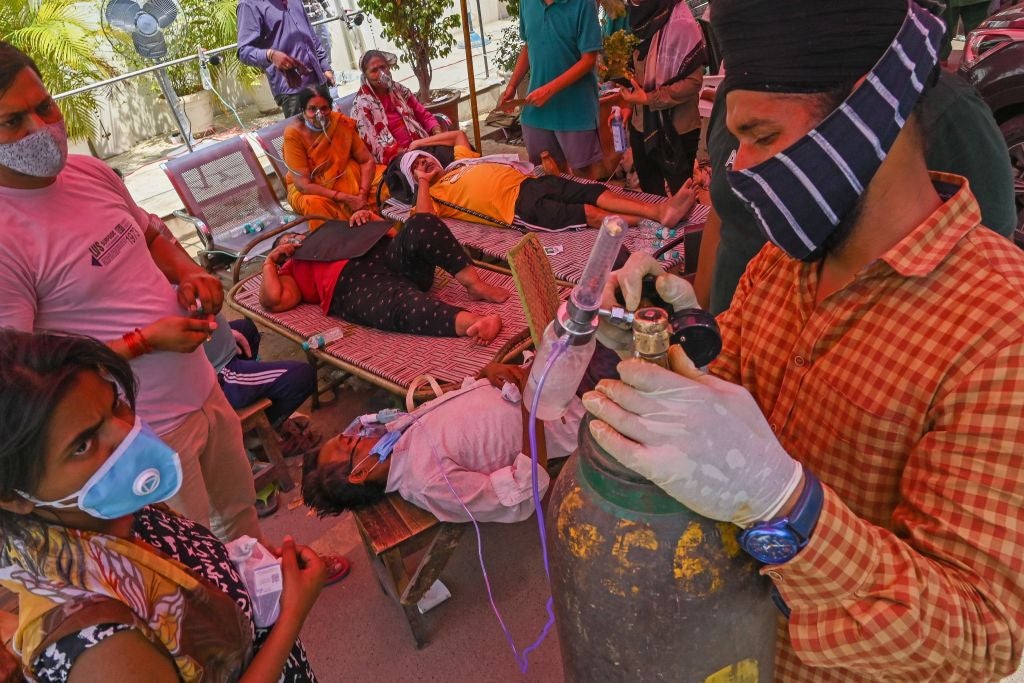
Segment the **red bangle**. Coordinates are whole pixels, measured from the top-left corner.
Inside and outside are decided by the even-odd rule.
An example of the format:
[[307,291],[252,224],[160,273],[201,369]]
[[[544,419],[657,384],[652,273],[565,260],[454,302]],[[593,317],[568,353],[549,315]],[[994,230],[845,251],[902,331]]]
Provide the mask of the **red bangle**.
[[122,341],[126,346],[131,358],[135,358],[141,354],[135,342],[135,334],[133,331],[124,334],[122,337]]
[[135,328],[134,332],[135,332],[142,348],[146,354],[153,352],[153,348],[145,337],[143,333],[140,328]]
[[129,352],[133,358],[152,352],[152,347],[145,338],[140,329],[138,328],[123,335],[122,340],[127,347]]

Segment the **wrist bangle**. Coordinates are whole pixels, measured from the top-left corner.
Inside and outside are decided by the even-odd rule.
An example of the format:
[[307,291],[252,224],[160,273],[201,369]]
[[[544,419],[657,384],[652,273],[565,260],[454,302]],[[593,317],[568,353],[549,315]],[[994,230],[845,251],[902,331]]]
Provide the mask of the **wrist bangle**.
[[272,62],[272,58],[273,48],[268,48],[266,51],[266,55],[268,62]]
[[152,348],[144,336],[139,328],[137,328],[122,335],[122,339],[133,359],[151,352]]
[[146,338],[143,332],[138,327],[134,331],[139,341],[144,353],[151,353],[153,350],[153,348]]

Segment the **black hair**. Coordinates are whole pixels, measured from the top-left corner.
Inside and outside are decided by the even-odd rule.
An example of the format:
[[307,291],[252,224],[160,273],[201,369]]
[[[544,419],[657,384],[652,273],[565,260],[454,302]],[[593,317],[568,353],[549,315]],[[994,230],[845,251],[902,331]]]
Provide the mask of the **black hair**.
[[5,41],[0,41],[0,97],[4,94],[24,68],[30,68],[37,76],[42,77],[41,73],[36,63],[31,57],[9,43]]
[[[134,411],[137,383],[128,362],[97,340],[83,336],[41,333],[35,334],[0,328],[0,432],[5,436],[0,442],[0,499],[11,500],[17,490],[33,492],[43,474],[46,438],[51,426],[51,417],[82,371],[89,370],[102,372],[118,385],[125,399]],[[0,510],[0,533],[15,535],[24,524],[24,516]]]
[[353,509],[372,504],[385,497],[385,485],[377,482],[365,482],[361,484],[353,484],[348,480],[352,467],[351,461],[335,462],[320,465],[320,449],[306,453],[303,464],[302,495],[304,502],[321,516],[339,514],[347,509]]
[[298,102],[300,109],[300,117],[304,114],[306,107],[311,99],[316,97],[320,97],[331,103],[332,99],[327,85],[323,84],[319,84],[306,87],[298,93]]

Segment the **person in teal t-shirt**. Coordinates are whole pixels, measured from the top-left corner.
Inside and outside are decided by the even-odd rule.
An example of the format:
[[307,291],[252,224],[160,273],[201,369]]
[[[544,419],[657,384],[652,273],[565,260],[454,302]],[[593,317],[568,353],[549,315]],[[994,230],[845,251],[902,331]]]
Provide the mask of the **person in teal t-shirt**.
[[530,160],[540,164],[542,151],[548,151],[562,168],[567,164],[576,175],[593,178],[603,155],[598,134],[598,95],[595,68],[597,56],[602,48],[602,36],[595,2],[591,0],[522,0],[520,7],[520,35],[524,43],[515,68],[498,106],[502,107],[515,96],[516,89],[529,70],[529,93],[520,119]]

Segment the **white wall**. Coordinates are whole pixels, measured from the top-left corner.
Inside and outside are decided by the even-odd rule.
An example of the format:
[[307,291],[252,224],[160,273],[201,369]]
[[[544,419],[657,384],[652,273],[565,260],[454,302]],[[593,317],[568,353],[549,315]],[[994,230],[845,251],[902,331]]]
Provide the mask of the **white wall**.
[[[156,87],[155,76],[147,74],[122,83],[109,97],[102,98],[97,116],[101,135],[90,141],[98,156],[105,158],[125,152],[152,137],[177,133],[177,129],[167,104]],[[350,30],[340,20],[329,23],[332,40],[332,64],[340,80],[346,76],[351,80],[341,88],[344,93],[358,88],[357,60],[366,49],[376,47],[387,50],[396,51],[393,45],[382,39],[376,21],[372,19]],[[238,109],[255,103],[255,93],[244,89],[230,78],[217,85],[225,99]],[[503,3],[498,0],[480,0],[480,7],[485,24],[508,16]],[[359,0],[332,0],[338,11],[356,9]],[[476,17],[476,0],[467,0],[467,7],[474,13],[474,28],[480,31]],[[459,13],[459,0],[454,0],[449,13]],[[227,110],[215,102],[214,114],[222,114]],[[400,77],[411,75],[411,69],[405,66],[400,73]],[[461,42],[461,28],[455,35]],[[450,57],[443,61],[451,61],[456,57]],[[264,81],[260,87],[267,88]]]

